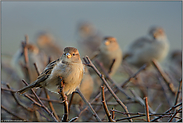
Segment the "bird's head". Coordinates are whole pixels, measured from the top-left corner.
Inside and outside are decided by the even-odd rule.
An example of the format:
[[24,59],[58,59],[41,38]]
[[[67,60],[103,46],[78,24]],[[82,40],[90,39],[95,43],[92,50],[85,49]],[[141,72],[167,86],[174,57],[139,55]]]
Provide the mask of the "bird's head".
[[62,60],[70,63],[73,62],[71,63],[76,63],[81,61],[79,52],[76,48],[72,47],[66,47],[64,50],[64,52],[61,58],[62,58]]
[[116,38],[112,37],[105,37],[102,43],[100,48],[102,49],[100,50],[104,49],[102,50],[107,50],[112,51],[117,49],[118,48],[119,48],[118,42],[117,42]]

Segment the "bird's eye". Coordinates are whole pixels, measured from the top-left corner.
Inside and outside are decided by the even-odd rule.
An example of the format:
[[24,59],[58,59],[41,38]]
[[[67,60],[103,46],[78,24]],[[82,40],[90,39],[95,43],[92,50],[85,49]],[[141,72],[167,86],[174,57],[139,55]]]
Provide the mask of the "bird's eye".
[[73,56],[75,56],[75,53],[73,53]]
[[66,55],[66,53],[63,54]]

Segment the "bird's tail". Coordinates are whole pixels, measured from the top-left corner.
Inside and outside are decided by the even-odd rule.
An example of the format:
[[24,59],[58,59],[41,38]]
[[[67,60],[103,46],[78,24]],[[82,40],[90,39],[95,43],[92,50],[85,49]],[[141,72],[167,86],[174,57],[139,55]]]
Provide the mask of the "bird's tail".
[[36,83],[33,83],[17,91],[17,93],[23,94],[25,92],[30,89],[34,87],[38,87]]

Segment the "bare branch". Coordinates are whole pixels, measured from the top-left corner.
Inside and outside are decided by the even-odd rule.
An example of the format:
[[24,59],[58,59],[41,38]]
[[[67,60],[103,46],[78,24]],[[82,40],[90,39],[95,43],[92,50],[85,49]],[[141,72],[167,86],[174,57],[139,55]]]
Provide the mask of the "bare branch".
[[166,83],[171,93],[174,95],[176,94],[174,85],[173,84],[170,80],[168,76],[167,76],[165,72],[164,74],[164,72],[158,63],[154,58],[152,61],[152,63],[157,70],[160,74]]
[[[32,101],[38,105],[39,106],[43,108],[54,120],[54,121],[58,122],[54,115],[48,110],[48,109],[42,102],[33,89],[31,87],[31,91],[32,91],[36,98],[40,103],[40,105],[38,102],[34,101],[31,99],[31,101]],[[27,86],[28,86],[28,83],[26,81],[22,80]],[[26,98],[28,96],[27,94]],[[30,98],[30,97],[29,96],[29,98]]]
[[182,110],[182,107],[180,107],[172,116],[168,121],[168,122],[172,122],[173,119],[177,114],[178,113]]
[[[169,112],[177,107],[182,105],[182,102],[174,106],[167,110],[164,114],[169,113]],[[156,118],[150,121],[153,122],[154,122],[163,117],[163,115],[161,115]]]
[[124,82],[123,83],[121,86],[123,89],[129,81],[133,78],[134,78],[143,70],[148,66],[146,64],[144,65],[134,74],[130,77]]
[[102,103],[105,111],[108,118],[109,122],[115,122],[112,118],[107,106],[105,99],[104,88],[105,87],[101,86],[102,99]]
[[91,105],[86,99],[83,95],[78,88],[77,88],[75,92],[77,92],[83,100],[85,102],[89,108],[94,117],[96,118],[98,122],[101,122],[101,120],[98,115],[97,115],[95,111],[92,107]]
[[150,122],[149,111],[148,104],[148,100],[146,96],[145,99],[145,104],[146,114],[147,122]]
[[180,80],[178,89],[176,93],[176,98],[174,104],[175,106],[177,104],[179,96],[180,91],[182,87],[182,77],[181,80]]
[[[106,81],[104,77],[97,69],[93,64],[87,55],[85,58],[83,58],[87,66],[89,66],[93,68],[93,69],[101,79],[109,91],[113,96],[116,101],[120,104],[125,111],[126,112],[128,113],[128,109],[127,108],[121,101],[113,91]],[[128,115],[127,113],[127,117],[130,117],[129,113]],[[130,122],[132,122],[132,119],[129,119]]]
[[9,110],[5,108],[5,107],[1,105],[1,108],[6,111],[6,112],[19,119],[23,121],[28,121],[26,120],[25,119],[18,116],[14,113],[13,113]]
[[60,77],[58,77],[59,81],[59,86],[60,90],[59,93],[63,102],[64,106],[64,114],[62,118],[62,122],[67,122],[68,120],[68,114],[69,110],[68,112],[68,106],[67,97],[64,92],[64,88],[63,79]]

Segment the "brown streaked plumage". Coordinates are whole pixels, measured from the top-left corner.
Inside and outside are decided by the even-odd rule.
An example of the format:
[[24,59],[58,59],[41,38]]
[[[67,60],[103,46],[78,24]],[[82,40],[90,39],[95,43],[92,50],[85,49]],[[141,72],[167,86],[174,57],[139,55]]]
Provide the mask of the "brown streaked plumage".
[[64,84],[64,93],[67,94],[67,95],[72,93],[79,85],[82,79],[83,75],[83,66],[82,62],[80,58],[80,55],[77,49],[73,47],[66,47],[64,50],[64,52],[60,58],[48,64],[41,74],[38,76],[37,80],[28,86],[27,86],[23,88],[18,91],[19,93],[23,93],[29,89],[35,87],[45,87],[50,91],[58,93],[59,91],[59,81],[58,77],[62,77]]

